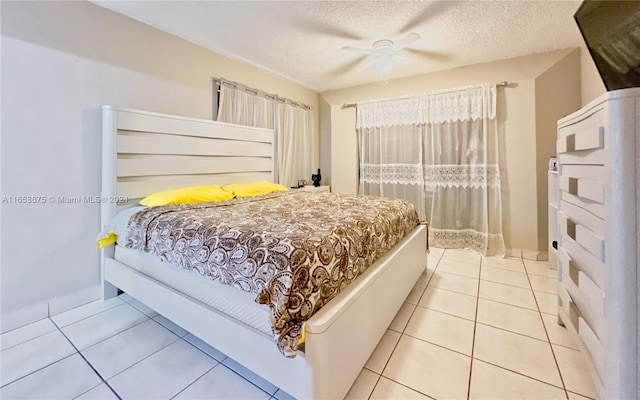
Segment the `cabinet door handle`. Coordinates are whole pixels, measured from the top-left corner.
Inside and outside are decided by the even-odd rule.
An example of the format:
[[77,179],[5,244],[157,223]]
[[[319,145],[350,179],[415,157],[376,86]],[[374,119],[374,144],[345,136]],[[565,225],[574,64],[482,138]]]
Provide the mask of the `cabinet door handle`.
[[574,283],[579,287],[579,274],[580,270],[573,260],[569,259],[569,276]]
[[571,239],[576,240],[576,224],[572,221],[569,219],[567,219],[567,224],[566,226],[567,234]]
[[568,192],[573,195],[578,195],[578,179],[576,178],[569,178],[568,181]]
[[566,152],[572,152],[576,150],[575,147],[575,133],[571,134],[566,136]]

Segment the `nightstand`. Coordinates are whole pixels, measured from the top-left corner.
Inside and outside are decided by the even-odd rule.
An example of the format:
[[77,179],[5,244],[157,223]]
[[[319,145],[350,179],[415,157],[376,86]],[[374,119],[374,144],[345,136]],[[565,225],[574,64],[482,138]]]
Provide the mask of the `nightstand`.
[[324,186],[322,185],[317,187],[310,185],[308,185],[301,188],[295,190],[309,191],[314,192],[330,192],[330,186]]

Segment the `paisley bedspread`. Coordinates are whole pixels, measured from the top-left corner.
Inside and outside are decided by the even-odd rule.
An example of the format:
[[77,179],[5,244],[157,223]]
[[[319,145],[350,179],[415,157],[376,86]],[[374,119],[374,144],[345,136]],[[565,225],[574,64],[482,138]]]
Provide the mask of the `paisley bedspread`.
[[304,322],[419,224],[418,216],[414,206],[404,200],[366,196],[307,192],[291,190],[262,196],[212,203],[152,207],[138,212],[130,219],[125,246],[157,255],[165,261],[217,281],[256,294],[256,302],[269,305],[274,337],[279,350],[287,357],[295,357]]

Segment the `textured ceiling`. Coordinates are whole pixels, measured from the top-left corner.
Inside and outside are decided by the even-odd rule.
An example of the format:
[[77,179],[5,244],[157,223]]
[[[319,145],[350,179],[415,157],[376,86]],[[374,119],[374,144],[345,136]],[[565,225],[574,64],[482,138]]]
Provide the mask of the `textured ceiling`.
[[342,88],[384,79],[373,66],[361,69],[369,63],[370,57],[342,50],[343,46],[371,48],[373,42],[380,39],[397,41],[410,32],[420,33],[421,38],[399,53],[414,60],[401,64],[395,63],[387,75],[390,79],[581,45],[582,40],[572,16],[582,0],[556,1],[267,1],[113,1],[93,0],[97,4],[208,48],[219,54],[254,65],[318,91]]

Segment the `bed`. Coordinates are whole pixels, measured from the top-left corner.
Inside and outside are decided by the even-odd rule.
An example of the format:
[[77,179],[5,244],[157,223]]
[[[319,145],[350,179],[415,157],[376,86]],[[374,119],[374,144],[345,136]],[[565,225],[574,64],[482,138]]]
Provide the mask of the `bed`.
[[[308,319],[304,322],[304,345],[286,357],[260,326],[242,321],[199,297],[196,289],[185,290],[180,288],[171,268],[155,265],[153,260],[118,246],[105,248],[101,253],[103,298],[115,297],[120,289],[158,312],[296,398],[336,399],[344,397],[427,264],[427,226],[418,225]],[[110,200],[127,198],[132,202],[160,190],[215,183],[222,185],[237,182],[273,181],[273,163],[274,133],[270,130],[105,106],[103,112],[102,198],[101,219],[103,225],[108,224],[118,212],[129,207]],[[195,288],[200,284],[182,283],[188,287]]]

